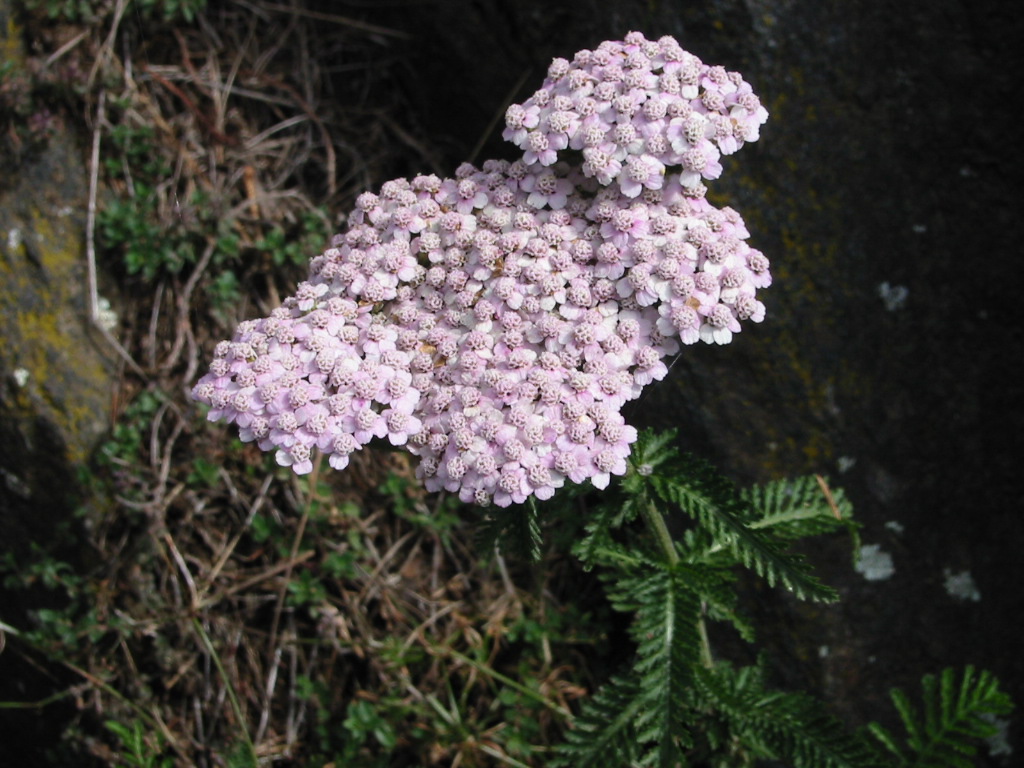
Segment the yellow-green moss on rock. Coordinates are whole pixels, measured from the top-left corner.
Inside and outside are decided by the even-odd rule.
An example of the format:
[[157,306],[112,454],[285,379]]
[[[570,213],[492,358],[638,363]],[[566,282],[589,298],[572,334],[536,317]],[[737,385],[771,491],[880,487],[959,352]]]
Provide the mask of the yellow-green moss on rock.
[[24,218],[4,202],[0,220],[4,242],[0,250],[0,318],[5,342],[0,349],[0,368],[6,376],[14,376],[14,393],[9,387],[3,401],[17,415],[46,415],[66,437],[69,462],[82,462],[106,424],[110,389],[108,370],[84,327],[88,321],[82,231],[70,209],[44,210],[40,201],[24,202]]
[[[0,180],[0,386],[0,549],[17,549],[46,532],[69,509],[77,467],[83,463],[108,425],[112,370],[107,354],[90,326],[84,229],[87,195],[84,165],[80,151],[68,134],[57,133],[39,155],[21,165],[16,177]],[[6,7],[1,15],[4,55],[21,55],[16,33]]]

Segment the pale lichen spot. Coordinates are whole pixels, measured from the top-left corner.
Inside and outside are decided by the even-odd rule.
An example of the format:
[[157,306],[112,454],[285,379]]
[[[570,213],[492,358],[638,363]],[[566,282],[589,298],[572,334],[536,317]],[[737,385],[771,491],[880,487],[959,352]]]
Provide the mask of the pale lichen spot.
[[842,456],[837,459],[837,468],[840,474],[844,474],[854,467],[857,458],[848,456]]
[[990,713],[985,713],[979,716],[989,722],[997,728],[997,732],[986,740],[990,757],[994,757],[1009,756],[1014,751],[1009,741],[1009,734],[1010,720],[996,717]]
[[981,595],[976,585],[970,572],[966,570],[955,574],[947,568],[943,570],[944,578],[944,584],[947,594],[956,599],[962,601],[980,601]]
[[860,550],[858,559],[854,569],[870,581],[876,581],[889,579],[895,574],[895,568],[891,555],[881,549],[880,544],[863,545]]
[[909,291],[905,286],[891,285],[888,282],[884,282],[878,286],[878,293],[888,311],[892,312],[896,311],[904,306],[909,295]]
[[95,319],[98,325],[106,331],[111,332],[118,326],[118,316],[115,310],[113,309],[109,300],[102,296],[97,299],[97,316]]

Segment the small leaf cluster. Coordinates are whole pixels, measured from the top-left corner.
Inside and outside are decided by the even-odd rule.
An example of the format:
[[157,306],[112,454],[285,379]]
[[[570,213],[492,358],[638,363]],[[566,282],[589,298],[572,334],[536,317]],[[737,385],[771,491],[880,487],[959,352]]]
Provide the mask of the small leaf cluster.
[[915,768],[970,768],[977,751],[976,742],[994,738],[999,729],[993,720],[1009,714],[1012,709],[1010,698],[1000,690],[998,681],[991,673],[968,666],[959,677],[954,669],[945,669],[939,676],[927,675],[922,682],[922,706],[919,710],[901,690],[893,689],[890,695],[908,735],[903,746],[893,734],[877,723],[870,724],[869,729],[889,753],[891,764],[900,768],[911,765]]
[[143,724],[140,720],[134,720],[131,725],[109,719],[105,724],[106,728],[115,736],[120,743],[118,766],[126,768],[170,768],[173,764],[172,758],[162,756],[165,745],[160,733],[147,734]]
[[[116,4],[107,0],[25,0],[25,7],[30,10],[42,10],[50,19],[68,22],[78,22],[93,23],[114,13]],[[161,20],[166,23],[190,23],[206,8],[207,0],[136,0],[136,12],[143,18],[151,18]]]
[[59,118],[52,113],[40,93],[38,78],[19,62],[12,60],[0,61],[0,132],[6,137],[0,152],[0,169],[3,173],[0,183],[6,186],[14,181],[15,173],[23,162],[34,156],[46,146],[59,124]]

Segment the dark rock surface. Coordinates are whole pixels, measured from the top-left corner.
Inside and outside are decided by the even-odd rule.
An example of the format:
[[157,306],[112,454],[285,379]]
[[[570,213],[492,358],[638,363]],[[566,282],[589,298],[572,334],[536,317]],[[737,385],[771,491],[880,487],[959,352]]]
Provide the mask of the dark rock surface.
[[[849,542],[827,542],[811,555],[844,597],[839,606],[806,608],[767,595],[761,602],[763,639],[776,648],[783,683],[814,688],[852,723],[888,717],[891,685],[918,690],[921,674],[970,663],[996,671],[1018,703],[1024,702],[1024,670],[1016,618],[1024,609],[1018,439],[1022,426],[1019,376],[1009,371],[1022,346],[1016,305],[1020,224],[1020,132],[1010,100],[1017,94],[1022,17],[1007,3],[749,0],[671,3],[477,0],[384,8],[365,18],[405,31],[412,37],[389,51],[408,75],[400,86],[420,109],[407,116],[407,126],[434,149],[446,174],[471,155],[487,125],[499,120],[509,99],[522,100],[538,86],[551,59],[639,29],[650,38],[670,33],[703,60],[743,72],[772,113],[759,143],[729,158],[712,197],[741,211],[752,232],[751,242],[771,257],[776,284],[764,295],[770,316],[723,348],[687,348],[666,383],[653,387],[633,412],[635,421],[678,426],[685,447],[707,455],[740,481],[821,472],[847,491],[863,524],[863,543],[879,545],[895,562],[892,579],[869,581],[851,569]],[[981,599],[957,599],[945,589],[946,578],[967,571]],[[475,160],[510,155],[494,129]]]

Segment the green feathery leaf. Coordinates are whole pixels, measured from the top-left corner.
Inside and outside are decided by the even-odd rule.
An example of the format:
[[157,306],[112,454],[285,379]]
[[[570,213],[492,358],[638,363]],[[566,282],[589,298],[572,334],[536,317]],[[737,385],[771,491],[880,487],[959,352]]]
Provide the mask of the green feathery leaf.
[[739,594],[735,585],[738,576],[733,570],[702,565],[695,566],[690,586],[697,592],[704,604],[704,612],[707,618],[714,621],[724,621],[730,623],[744,640],[751,643],[755,642],[755,629],[750,619],[739,610]]
[[794,479],[781,480],[742,490],[741,496],[752,516],[746,521],[752,529],[769,529],[777,536],[787,541],[834,532],[845,527],[855,531],[855,525],[852,521],[852,506],[841,489],[832,489],[822,476],[807,476]]
[[877,757],[863,738],[849,735],[837,720],[824,712],[819,702],[804,694],[764,690],[761,674],[751,668],[735,670],[721,663],[712,669],[701,668],[697,670],[696,685],[706,704],[712,706],[728,719],[735,735],[746,745],[764,752],[760,757],[780,759],[796,768],[878,768]]
[[541,559],[543,539],[535,500],[531,497],[526,504],[514,505],[491,512],[480,527],[478,540],[489,549],[496,544],[504,551],[537,563]]
[[[638,442],[640,447],[633,461],[634,472],[629,473],[626,479],[634,493],[669,503],[694,519],[712,535],[714,544],[703,554],[708,558],[721,551],[731,551],[735,558],[773,585],[781,583],[801,598],[822,601],[833,601],[837,599],[835,591],[823,585],[812,575],[810,566],[799,556],[787,553],[779,539],[769,531],[759,530],[747,523],[753,514],[733,486],[705,462],[694,457],[682,459],[661,441]],[[652,456],[645,452],[648,448],[655,452]]]
[[585,535],[573,548],[573,552],[580,560],[585,570],[589,570],[607,557],[607,553],[620,547],[612,538],[611,531],[624,523],[623,505],[608,501],[600,504],[589,512],[587,521],[584,525]]
[[648,429],[641,432],[631,452],[630,461],[633,471],[628,473],[624,481],[624,487],[629,495],[635,495],[638,490],[637,481],[651,475],[660,470],[663,464],[676,462],[678,455],[678,451],[674,444],[677,434],[677,430],[669,430],[658,432]]
[[628,764],[626,758],[638,760],[639,765],[665,766],[679,763],[692,740],[685,726],[689,712],[693,670],[699,663],[701,640],[698,628],[701,612],[700,598],[692,588],[693,569],[684,565],[670,570],[639,560],[621,564],[621,570],[603,576],[604,580],[613,582],[608,587],[609,600],[616,611],[637,612],[630,632],[637,643],[637,658],[629,675],[614,680],[583,706],[583,710],[568,738],[563,754],[573,756],[573,765],[607,764],[610,758],[609,749],[625,738],[630,744],[629,750],[619,752],[620,764]]
[[549,764],[554,768],[589,768],[594,765],[603,768],[613,765],[633,765],[637,758],[637,745],[634,722],[642,704],[637,684],[634,678],[614,677],[584,703],[581,713],[574,719],[572,727],[566,734],[566,741],[558,747],[558,753]]
[[701,639],[698,627],[701,615],[700,599],[689,584],[691,569],[682,566],[670,571],[662,571],[646,579],[644,605],[637,610],[632,632],[638,644],[634,673],[638,676],[644,704],[636,720],[638,742],[646,748],[641,763],[646,765],[665,766],[674,765],[683,759],[681,749],[691,743],[686,724],[694,670],[699,664]]
[[999,690],[998,680],[988,671],[976,672],[973,667],[967,666],[958,684],[956,672],[952,669],[945,669],[939,677],[928,675],[923,678],[923,713],[918,711],[902,691],[893,688],[890,695],[907,731],[906,750],[901,749],[897,739],[881,725],[873,722],[868,727],[873,736],[896,758],[898,766],[910,768],[971,768],[977,749],[977,742],[995,736],[999,729],[991,720],[996,717],[1008,715],[1014,706],[1009,697]]

